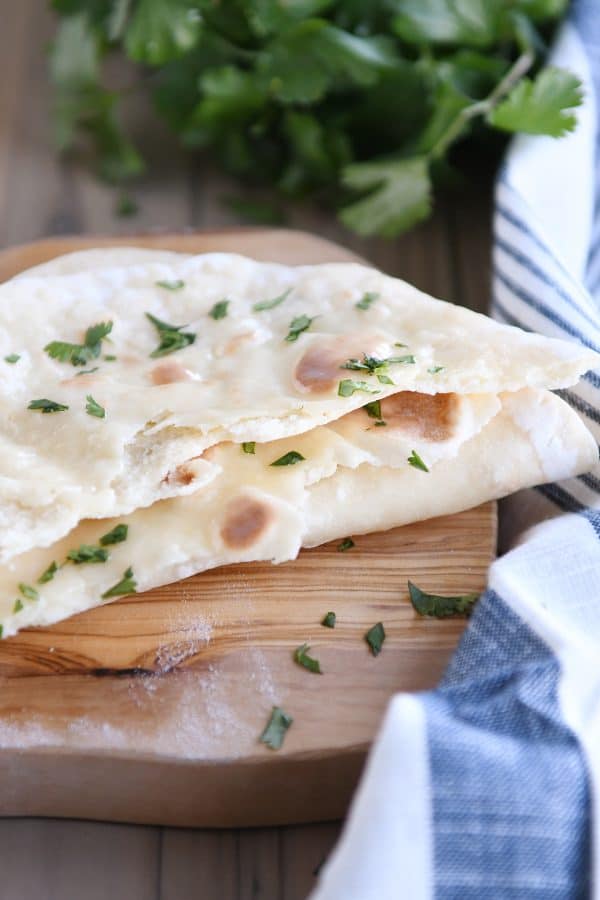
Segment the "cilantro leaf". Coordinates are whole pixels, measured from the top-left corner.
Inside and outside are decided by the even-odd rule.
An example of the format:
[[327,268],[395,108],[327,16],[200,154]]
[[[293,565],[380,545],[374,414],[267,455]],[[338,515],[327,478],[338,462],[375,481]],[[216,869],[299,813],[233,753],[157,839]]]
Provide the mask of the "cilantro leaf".
[[328,611],[324,617],[321,621],[321,625],[331,629],[335,628],[336,622],[336,613],[332,611]]
[[9,363],[10,364],[14,364],[18,362],[20,358],[21,358],[19,354],[14,354],[14,353],[4,357],[5,362]]
[[277,467],[283,466],[294,465],[301,461],[305,461],[305,457],[297,451],[292,450],[280,457],[269,465]]
[[365,404],[364,408],[368,416],[373,419],[382,420],[381,407],[381,402],[382,401],[378,400]]
[[194,343],[196,339],[196,334],[182,331],[186,326],[175,326],[164,322],[147,312],[146,317],[150,320],[155,327],[158,333],[160,341],[159,345],[150,355],[151,358],[158,358],[172,353]]
[[342,183],[350,189],[367,193],[363,198],[343,208],[339,214],[342,222],[362,236],[380,234],[385,237],[395,237],[429,215],[431,207],[431,187],[427,160],[422,157],[408,159],[354,163],[342,171]]
[[256,442],[253,441],[249,442],[242,442],[242,449],[245,454],[255,454]]
[[517,131],[532,134],[543,134],[559,137],[573,130],[576,124],[576,118],[572,110],[581,104],[583,99],[582,86],[580,80],[570,72],[553,67],[548,67],[540,72],[534,80],[525,77],[512,89],[507,98],[488,114],[488,120],[494,127],[513,132]]
[[424,592],[410,581],[408,581],[409,594],[411,602],[416,612],[421,615],[442,618],[455,615],[469,616],[476,602],[479,598],[479,594],[474,593],[460,596],[442,596]]
[[14,603],[13,610],[13,614],[15,614],[23,610],[24,606],[21,599],[17,598]]
[[107,590],[101,595],[102,599],[106,599],[136,592],[137,585],[132,568],[128,567],[125,571],[121,580],[112,587]]
[[354,547],[355,544],[352,538],[347,537],[341,541],[337,548],[338,552],[344,552]]
[[160,287],[166,290],[174,292],[183,289],[185,286],[185,282],[180,279],[175,280],[161,280],[156,282],[156,286]]
[[67,554],[67,559],[76,565],[92,563],[103,563],[107,561],[109,556],[109,551],[103,548],[92,545],[81,544],[79,548],[70,550]]
[[342,397],[351,397],[355,392],[360,391],[366,393],[379,393],[378,389],[364,381],[359,381],[348,379],[343,379],[338,386],[338,395]]
[[39,594],[37,590],[31,586],[27,584],[23,583],[19,583],[18,588],[23,597],[29,600],[34,601],[39,600]]
[[230,300],[222,300],[216,303],[215,303],[208,315],[217,321],[226,317],[229,304]]
[[289,288],[281,294],[269,300],[262,301],[255,303],[252,308],[254,312],[258,312],[272,309],[280,304],[288,297],[293,288]]
[[31,401],[28,405],[28,409],[41,411],[44,414],[59,412],[68,410],[70,407],[45,398]]
[[294,650],[294,661],[313,673],[322,674],[319,661],[309,656],[310,646],[306,643],[305,643]]
[[394,22],[394,30],[404,41],[420,45],[425,43],[458,44],[477,47],[486,46],[500,35],[501,15],[504,0],[423,0],[396,0],[394,7],[398,14]]
[[52,580],[54,576],[58,570],[58,564],[53,560],[42,574],[37,580],[38,584],[44,584]]
[[316,317],[309,317],[304,314],[294,318],[290,324],[288,333],[284,340],[288,342],[294,342],[299,338],[300,334],[309,329]]
[[414,449],[411,453],[407,461],[411,466],[424,472],[429,472],[429,469],[420,456]]
[[369,309],[372,304],[379,298],[379,294],[376,292],[365,292],[360,300],[355,304],[356,308],[361,310],[365,310]]
[[86,412],[91,416],[99,418],[105,418],[106,412],[104,408],[99,404],[95,401],[91,394],[86,395]]
[[294,721],[281,707],[273,706],[270,718],[265,728],[260,737],[260,742],[264,743],[273,750],[280,750],[286,733]]
[[86,331],[83,345],[60,341],[52,341],[43,348],[49,356],[61,362],[69,362],[75,366],[84,365],[92,359],[100,356],[103,340],[112,332],[113,322],[101,322],[89,327]]
[[120,523],[114,527],[111,531],[100,537],[99,542],[101,546],[107,546],[123,542],[127,539],[128,533],[128,525],[124,523]]
[[368,630],[365,635],[365,639],[369,646],[373,655],[374,656],[378,656],[381,650],[386,637],[384,626],[381,622],[378,622]]

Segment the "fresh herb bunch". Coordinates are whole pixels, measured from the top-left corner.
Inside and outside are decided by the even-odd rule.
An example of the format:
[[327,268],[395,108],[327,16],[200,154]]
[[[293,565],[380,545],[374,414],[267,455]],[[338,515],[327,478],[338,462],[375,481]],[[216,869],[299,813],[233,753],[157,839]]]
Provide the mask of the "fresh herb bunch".
[[340,219],[358,234],[394,236],[428,216],[432,202],[432,185],[447,168],[449,151],[457,142],[487,129],[562,136],[576,125],[572,110],[581,102],[581,86],[575,75],[557,68],[540,69],[545,50],[543,36],[565,10],[566,0],[222,0],[52,0],[61,18],[51,54],[51,73],[56,88],[55,123],[59,146],[67,150],[87,136],[96,150],[101,175],[119,183],[142,172],[145,163],[118,120],[119,90],[104,85],[103,62],[109,53],[121,54],[140,68],[139,89],[151,91],[156,108],[187,148],[210,148],[227,169],[247,181],[262,180],[288,196],[304,196],[323,188],[340,207]]

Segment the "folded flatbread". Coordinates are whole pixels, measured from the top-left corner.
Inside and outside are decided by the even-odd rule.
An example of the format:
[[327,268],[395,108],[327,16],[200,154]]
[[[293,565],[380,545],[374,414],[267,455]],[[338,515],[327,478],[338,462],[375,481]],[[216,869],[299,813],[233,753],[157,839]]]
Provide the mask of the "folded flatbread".
[[[165,500],[120,518],[86,521],[50,548],[36,549],[13,559],[0,570],[0,619],[5,637],[26,626],[49,624],[137,589],[141,591],[228,563],[261,560],[280,562],[294,558],[301,547],[459,511],[533,484],[574,475],[592,467],[597,460],[597,445],[576,414],[561,399],[546,390],[528,389],[498,397],[399,394],[381,401],[381,419],[372,419],[365,410],[353,412],[336,422],[296,436],[245,449],[228,441],[205,451],[218,474],[195,494]],[[415,447],[428,472],[408,463]],[[304,457],[291,464],[290,453]]]
[[[83,519],[121,516],[162,499],[194,492],[218,477],[218,467],[204,452],[222,442],[268,442],[297,435],[332,422],[366,404],[400,392],[418,394],[496,395],[528,387],[555,388],[572,384],[598,360],[595,354],[577,345],[522,332],[465,309],[430,298],[403,282],[355,263],[292,267],[261,263],[226,253],[183,258],[169,253],[157,259],[138,253],[134,264],[120,251],[118,265],[107,268],[89,257],[85,272],[65,260],[58,267],[69,274],[27,273],[0,286],[0,399],[4,414],[0,423],[0,562],[36,546],[49,546]],[[98,323],[112,323],[110,333],[93,341]]]

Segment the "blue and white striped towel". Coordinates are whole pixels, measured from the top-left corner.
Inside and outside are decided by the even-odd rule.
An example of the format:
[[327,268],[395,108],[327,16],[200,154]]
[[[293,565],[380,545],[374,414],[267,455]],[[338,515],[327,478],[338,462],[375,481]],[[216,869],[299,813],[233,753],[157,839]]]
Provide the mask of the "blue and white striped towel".
[[[600,471],[521,493],[507,501],[503,510],[505,547],[513,548],[490,567],[489,584],[439,688],[426,694],[396,696],[390,705],[355,798],[341,841],[324,869],[312,900],[492,900],[572,900],[600,895]],[[496,198],[493,314],[501,321],[600,349],[600,10],[599,0],[579,0],[561,32],[552,59],[578,73],[587,91],[576,132],[561,140],[520,137],[514,141],[499,179]],[[600,440],[600,374],[589,372],[578,387],[562,392]]]

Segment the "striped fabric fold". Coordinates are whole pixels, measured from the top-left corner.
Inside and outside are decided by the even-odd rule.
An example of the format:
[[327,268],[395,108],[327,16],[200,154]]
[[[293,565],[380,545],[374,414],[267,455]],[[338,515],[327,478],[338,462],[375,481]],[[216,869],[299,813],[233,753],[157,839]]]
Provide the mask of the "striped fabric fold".
[[[591,474],[517,493],[502,504],[501,545],[507,552],[491,566],[488,589],[480,601],[443,680],[435,690],[419,695],[398,695],[389,706],[339,844],[325,868],[311,900],[422,900],[569,900],[600,899],[600,465]],[[600,7],[597,0],[578,0],[556,42],[552,61],[578,73],[587,92],[576,132],[561,140],[518,137],[513,143],[497,182],[494,228],[492,314],[500,321],[600,350]],[[589,372],[578,385],[560,392],[600,441],[600,372]]]

